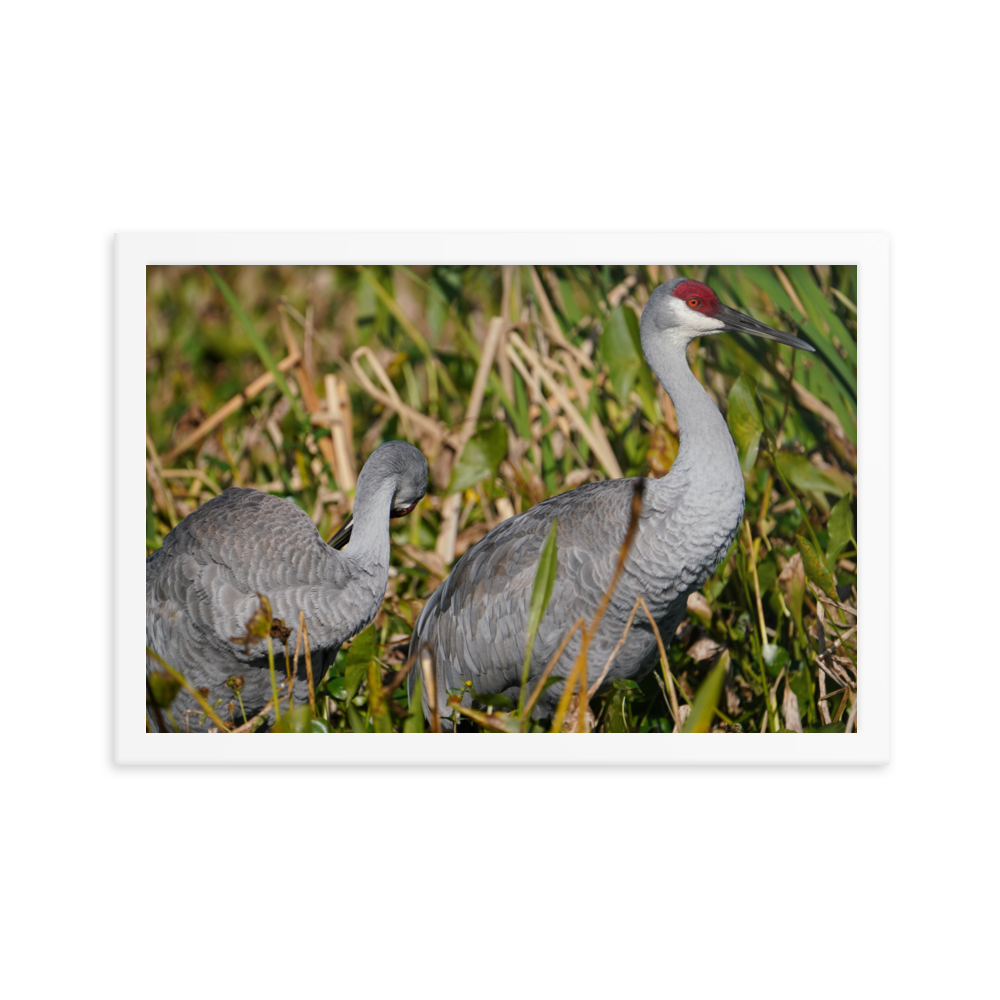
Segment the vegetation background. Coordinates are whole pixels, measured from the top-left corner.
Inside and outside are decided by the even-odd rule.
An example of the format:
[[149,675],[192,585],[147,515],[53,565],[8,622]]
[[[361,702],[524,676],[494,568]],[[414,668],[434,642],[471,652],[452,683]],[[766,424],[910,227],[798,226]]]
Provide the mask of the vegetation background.
[[[856,268],[847,266],[644,266],[231,267],[150,267],[147,272],[147,555],[179,519],[229,486],[250,486],[294,499],[328,538],[349,513],[358,469],[381,441],[404,437],[421,447],[432,466],[429,493],[412,514],[392,524],[392,569],[382,609],[372,626],[340,656],[321,686],[317,714],[289,715],[286,725],[330,731],[416,729],[398,673],[415,616],[456,559],[498,522],[552,495],[595,479],[666,474],[679,448],[674,409],[642,357],[637,334],[642,307],[657,284],[679,274],[708,282],[726,303],[776,327],[796,331],[818,350],[815,355],[734,333],[700,339],[688,351],[692,370],[725,415],[739,450],[747,490],[746,522],[723,565],[695,596],[660,669],[641,682],[619,681],[593,700],[593,724],[598,731],[853,731],[857,725],[857,545],[855,528],[857,417]],[[464,720],[464,727],[504,731],[510,706],[496,703]],[[214,708],[238,723],[234,703]],[[675,687],[680,701],[675,714],[667,690]]]

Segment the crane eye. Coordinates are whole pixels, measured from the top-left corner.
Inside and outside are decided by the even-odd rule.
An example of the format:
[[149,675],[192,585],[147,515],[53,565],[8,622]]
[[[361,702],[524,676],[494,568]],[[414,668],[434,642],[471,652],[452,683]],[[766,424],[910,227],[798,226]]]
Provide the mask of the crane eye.
[[701,299],[694,297],[687,300],[688,305],[693,308],[697,308],[701,303]]

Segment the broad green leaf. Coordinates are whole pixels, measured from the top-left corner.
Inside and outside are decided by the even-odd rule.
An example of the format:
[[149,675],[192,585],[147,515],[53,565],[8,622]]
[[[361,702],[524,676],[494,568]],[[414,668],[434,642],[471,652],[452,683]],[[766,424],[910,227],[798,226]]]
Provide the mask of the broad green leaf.
[[762,650],[762,654],[768,674],[775,679],[779,675],[782,668],[786,666],[790,662],[791,658],[787,650],[780,646],[769,643],[764,643]]
[[147,678],[155,703],[162,708],[169,708],[181,686],[180,681],[173,678],[164,671],[153,671],[148,674]]
[[729,626],[730,635],[736,639],[742,642],[753,629],[749,612],[744,610],[739,615],[734,623]]
[[331,733],[332,729],[329,722],[322,718],[313,718],[311,722],[311,732],[318,733]]
[[826,558],[828,567],[833,570],[840,554],[854,538],[853,531],[853,518],[850,496],[845,495],[833,508],[827,523],[828,537]]
[[410,713],[403,721],[402,732],[407,733],[420,733],[424,731],[424,719],[422,703],[423,693],[423,685],[421,675],[417,673],[413,692],[410,701]]
[[[411,631],[412,629],[416,613],[419,611],[411,602],[404,599],[399,601],[396,607],[396,614],[406,625]],[[415,542],[419,539],[414,539],[412,534],[409,539],[411,542]],[[417,524],[424,526],[422,521]]]
[[604,326],[600,339],[601,359],[608,365],[612,386],[618,399],[623,405],[627,404],[632,389],[636,388],[645,414],[654,424],[658,419],[654,404],[655,394],[651,373],[642,353],[638,321],[632,308],[621,305],[612,310]]
[[779,577],[779,582],[784,592],[788,608],[791,612],[796,625],[800,633],[803,633],[802,609],[805,587],[805,576],[802,556],[796,553],[786,565]]
[[840,721],[821,726],[817,729],[815,731],[819,733],[845,733],[846,729],[846,725],[845,721]]
[[608,697],[608,703],[604,710],[604,721],[600,727],[607,733],[630,733],[626,704],[628,700],[628,693],[613,687]]
[[280,719],[272,727],[272,732],[299,733],[313,732],[312,725],[313,721],[310,706],[306,705],[296,706],[283,712]]
[[[656,397],[656,391],[653,374],[648,364],[644,363],[640,370],[636,384],[636,391],[639,397],[643,412],[648,421],[654,425],[661,419],[662,415]],[[634,313],[630,308],[629,313],[634,317]]]
[[523,712],[529,673],[532,650],[539,626],[552,594],[558,566],[557,538],[558,518],[553,518],[549,531],[541,548],[532,591],[518,708],[519,714]]
[[628,694],[629,700],[634,700],[642,695],[641,686],[635,680],[618,678],[614,680],[613,687],[619,690],[624,691]]
[[812,678],[807,669],[802,669],[795,671],[790,671],[788,675],[788,682],[797,699],[800,717],[805,718],[809,725],[815,725],[817,721],[815,703],[814,705]]
[[328,696],[341,701],[347,698],[346,686],[344,677],[340,676],[330,676],[325,685],[325,689]]
[[363,733],[367,732],[366,716],[362,715],[352,703],[349,702],[344,706],[349,726],[351,731],[357,733]]
[[826,564],[809,539],[802,536],[796,536],[796,544],[801,555],[805,574],[818,587],[833,600],[838,600],[835,579]]
[[502,421],[496,421],[489,427],[470,438],[453,470],[448,488],[449,493],[460,492],[496,475],[500,464],[506,456],[508,448],[508,434],[506,426]]
[[347,653],[345,661],[345,674],[346,698],[349,703],[356,694],[363,680],[367,677],[369,665],[373,662],[375,656],[376,640],[374,622],[357,635]]
[[777,576],[777,568],[773,560],[770,556],[766,556],[757,563],[758,583],[762,595],[769,589],[774,582]]
[[782,451],[777,456],[779,470],[784,478],[797,489],[810,494],[811,498],[825,511],[829,509],[829,505],[825,498],[825,494],[830,494],[840,497],[852,492],[853,484],[850,476],[836,469],[820,469],[813,465],[805,455]]
[[760,438],[764,428],[763,420],[756,398],[756,386],[752,379],[744,373],[734,383],[728,395],[727,408],[727,422],[737,448],[740,464],[744,473],[749,473],[755,464],[758,454]]
[[730,661],[729,650],[724,650],[717,663],[711,670],[697,691],[689,716],[682,729],[683,733],[704,733],[710,730]]

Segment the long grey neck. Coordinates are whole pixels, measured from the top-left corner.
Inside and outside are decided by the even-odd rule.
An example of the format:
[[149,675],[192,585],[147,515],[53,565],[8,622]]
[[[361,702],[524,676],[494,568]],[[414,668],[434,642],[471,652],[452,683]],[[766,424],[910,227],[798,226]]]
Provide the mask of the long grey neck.
[[743,495],[743,482],[735,446],[725,420],[716,405],[690,370],[686,356],[686,345],[662,333],[654,333],[642,336],[643,350],[650,365],[675,407],[680,437],[679,453],[667,477],[658,482],[664,486],[692,485],[713,492],[720,486],[738,487],[739,497]]
[[359,565],[373,572],[383,569],[387,571],[390,555],[389,519],[396,483],[393,477],[380,477],[365,474],[366,470],[362,470],[356,492],[351,540],[343,552]]

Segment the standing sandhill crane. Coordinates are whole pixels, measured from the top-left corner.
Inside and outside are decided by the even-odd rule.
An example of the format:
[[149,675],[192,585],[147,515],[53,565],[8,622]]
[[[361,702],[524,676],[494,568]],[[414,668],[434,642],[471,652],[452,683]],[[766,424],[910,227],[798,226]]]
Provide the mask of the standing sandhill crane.
[[[679,453],[667,476],[647,483],[637,534],[612,600],[589,648],[588,685],[595,682],[622,633],[637,595],[643,595],[664,640],[668,643],[685,612],[687,594],[701,587],[728,552],[742,519],[745,499],[742,471],[725,419],[687,366],[686,347],[692,339],[725,331],[739,331],[810,351],[812,346],[725,306],[711,288],[695,280],[673,279],[655,288],[641,316],[641,343],[645,357],[675,406],[680,435]],[[557,516],[557,573],[550,603],[539,627],[530,662],[529,691],[575,621],[581,616],[590,622],[612,577],[629,521],[635,480],[623,479],[592,483],[552,498],[497,526],[465,555],[423,608],[412,635],[411,652],[429,651],[435,664],[439,709],[445,715],[448,692],[461,688],[466,705],[472,700],[467,685],[482,695],[503,693],[518,702],[532,589],[540,552],[553,518]],[[648,619],[638,616],[605,678],[642,679],[657,662],[657,643]],[[556,682],[542,694],[533,713],[541,719],[551,714],[565,685]],[[567,677],[581,644],[577,634],[555,667],[555,676]],[[411,697],[418,671],[410,677]]]
[[[313,660],[314,681],[319,683],[342,643],[369,623],[379,610],[386,589],[390,554],[389,519],[409,512],[426,492],[428,473],[427,459],[413,446],[400,440],[382,444],[369,458],[358,477],[353,523],[333,543],[351,542],[341,551],[325,543],[307,514],[292,502],[251,489],[231,488],[194,511],[168,534],[161,548],[146,560],[147,645],[184,674],[194,687],[208,688],[209,704],[236,700],[226,678],[241,674],[245,679],[240,695],[248,718],[262,709],[271,698],[266,639],[245,649],[231,639],[243,635],[263,593],[269,600],[273,617],[283,619],[292,630],[289,648],[294,648],[300,609],[304,611]],[[171,708],[182,731],[186,712],[193,732],[202,717],[193,698],[181,690]],[[293,692],[300,704],[309,697],[303,657]],[[283,676],[285,658],[275,650],[275,661]],[[147,657],[147,672],[157,665]],[[242,722],[238,708],[234,718]]]

